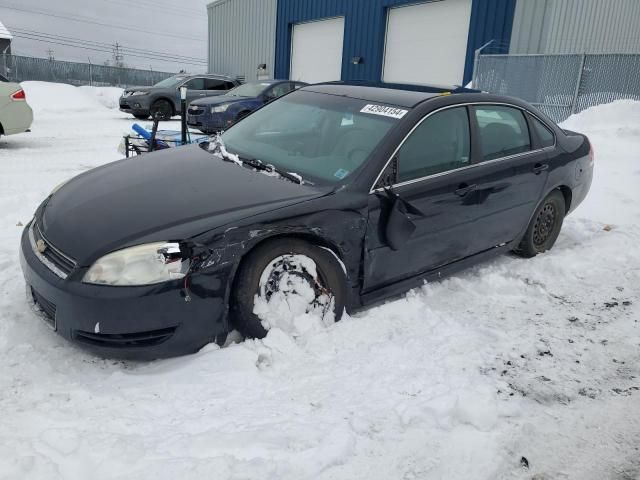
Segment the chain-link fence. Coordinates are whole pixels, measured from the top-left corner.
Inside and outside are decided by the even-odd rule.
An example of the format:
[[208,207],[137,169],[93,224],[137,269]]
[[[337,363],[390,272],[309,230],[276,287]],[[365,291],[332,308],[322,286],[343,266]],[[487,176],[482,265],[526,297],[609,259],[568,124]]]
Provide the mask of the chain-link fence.
[[492,93],[507,95],[520,98],[531,103],[557,122],[561,122],[570,116],[592,106],[620,99],[631,99],[640,100],[640,54],[564,54],[560,55],[479,55],[474,76],[474,87]]
[[171,73],[128,68],[124,68],[86,63],[80,63],[12,55],[2,55],[0,59],[0,72],[11,81],[16,82],[31,80],[66,83],[76,85],[111,86],[127,87],[136,85],[143,86],[152,85],[174,74]]

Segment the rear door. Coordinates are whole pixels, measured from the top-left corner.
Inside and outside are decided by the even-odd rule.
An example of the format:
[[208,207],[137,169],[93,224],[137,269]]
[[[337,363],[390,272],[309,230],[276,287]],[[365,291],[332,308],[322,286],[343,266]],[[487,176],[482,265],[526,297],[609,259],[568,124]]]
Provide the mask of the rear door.
[[205,88],[205,78],[201,77],[196,77],[187,81],[183,86],[187,87],[187,105],[194,100],[208,96],[207,95],[207,91]]
[[539,148],[529,129],[525,113],[517,107],[505,105],[477,105],[472,108],[472,121],[477,133],[478,149],[477,167],[483,174],[477,179],[475,190],[468,195],[469,201],[478,204],[475,235],[478,246],[482,251],[507,242],[516,238],[526,227],[534,210],[541,198],[548,175],[548,149]]

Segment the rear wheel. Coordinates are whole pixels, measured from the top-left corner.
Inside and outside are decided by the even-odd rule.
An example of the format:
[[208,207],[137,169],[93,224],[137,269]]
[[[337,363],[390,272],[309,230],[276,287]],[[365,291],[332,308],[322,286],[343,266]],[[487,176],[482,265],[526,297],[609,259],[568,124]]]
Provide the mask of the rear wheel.
[[522,257],[529,258],[537,255],[551,249],[555,243],[560,233],[564,218],[566,214],[566,206],[563,194],[558,190],[553,190],[543,201],[536,210],[521,242],[514,252]]
[[162,120],[169,120],[173,115],[173,107],[169,101],[164,99],[161,99],[154,102],[150,109],[150,113],[153,120],[158,117]]
[[346,286],[345,275],[339,262],[332,252],[298,239],[278,239],[259,246],[244,259],[238,271],[231,301],[232,323],[245,337],[264,338],[272,327],[295,328],[294,323],[302,317],[319,319],[326,324],[340,319],[344,310],[346,299]]

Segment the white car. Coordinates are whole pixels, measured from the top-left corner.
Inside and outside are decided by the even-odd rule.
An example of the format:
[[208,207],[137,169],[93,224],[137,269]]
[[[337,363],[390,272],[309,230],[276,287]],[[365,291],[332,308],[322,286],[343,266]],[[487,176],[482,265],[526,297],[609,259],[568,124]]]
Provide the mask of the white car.
[[33,120],[33,113],[31,108],[26,101],[26,96],[24,91],[19,84],[10,82],[5,78],[0,75],[0,135],[9,135],[29,131]]

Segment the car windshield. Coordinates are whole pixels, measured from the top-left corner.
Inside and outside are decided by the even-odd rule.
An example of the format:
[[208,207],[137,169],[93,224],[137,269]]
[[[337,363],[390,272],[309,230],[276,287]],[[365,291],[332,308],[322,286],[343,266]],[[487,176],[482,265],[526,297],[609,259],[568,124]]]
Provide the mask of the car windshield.
[[227,94],[231,96],[246,97],[256,97],[262,94],[266,89],[272,85],[271,83],[263,82],[256,83],[247,83],[230,90]]
[[164,88],[168,88],[176,86],[187,78],[186,76],[172,76],[155,84],[154,87]]
[[385,136],[397,123],[406,110],[351,98],[304,91],[296,91],[269,104],[238,123],[223,134],[222,139],[228,151],[241,157],[260,160],[282,171],[293,172],[314,183],[336,183],[343,180],[359,168]]

